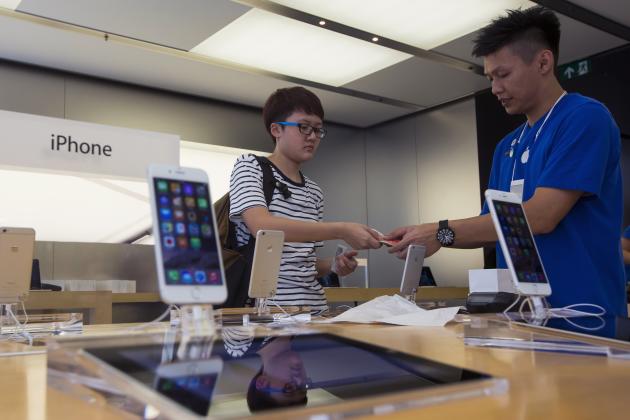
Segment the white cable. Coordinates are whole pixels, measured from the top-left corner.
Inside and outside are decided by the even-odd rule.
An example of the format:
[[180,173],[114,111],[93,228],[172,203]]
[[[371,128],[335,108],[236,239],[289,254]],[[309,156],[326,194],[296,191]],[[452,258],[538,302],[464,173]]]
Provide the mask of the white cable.
[[[545,326],[552,317],[563,320],[577,328],[587,331],[595,331],[599,330],[605,326],[606,322],[602,317],[606,312],[604,308],[596,304],[584,303],[578,303],[559,308],[546,308],[546,318],[542,320],[535,320],[541,323],[540,325]],[[580,317],[591,317],[596,318],[602,323],[595,327],[590,327],[584,326],[570,320],[568,316],[557,315],[564,310],[573,312],[571,316]],[[530,307],[530,311],[533,311],[533,304],[529,296],[521,304],[519,307],[519,314],[522,319],[529,323],[523,312],[523,309],[526,303]],[[593,312],[579,311],[572,308],[577,307],[592,307],[600,310],[598,312]],[[544,301],[545,305],[549,305],[548,304],[545,298]]]
[[146,328],[154,325],[157,324],[163,320],[166,316],[170,314],[171,309],[175,309],[178,313],[181,320],[181,315],[179,307],[176,305],[171,304],[167,308],[159,317],[151,321],[142,324],[127,328],[127,330],[137,330]]
[[25,330],[25,324],[20,323],[12,309],[11,305],[6,305],[6,309],[8,313],[14,321],[16,326],[16,331],[10,337],[10,340],[17,336],[21,336],[26,339],[31,346],[33,342],[33,336],[29,332]]
[[[576,303],[578,304],[573,304],[560,308],[552,308],[548,311],[553,314],[560,311],[564,310],[568,310],[572,311],[577,316],[596,316],[600,317],[606,315],[606,310],[602,306],[594,304],[588,303]],[[599,312],[594,312],[582,311],[571,309],[576,307],[590,307],[595,308],[599,310]]]
[[23,324],[25,326],[28,324],[29,320],[27,312],[25,308],[25,305],[23,300],[20,301],[22,307],[23,315],[24,313],[25,320]]
[[604,327],[606,323],[604,319],[599,316],[595,315],[592,316],[592,317],[600,320],[601,322],[600,326],[594,327],[588,327],[580,325],[570,320],[569,318],[565,317],[558,317],[561,319],[574,326],[574,327],[588,331],[595,331],[599,330]]
[[520,296],[522,295],[518,294],[515,300],[503,311],[503,315],[507,318],[509,319],[509,315],[508,314],[509,310],[513,308],[519,300],[522,297]]
[[[283,312],[283,314],[287,317],[284,319],[288,319],[294,322],[298,322],[294,319],[293,320],[293,316],[289,314],[279,305],[272,299],[268,299],[269,303],[270,302]],[[280,320],[279,318],[278,320]],[[274,319],[275,321],[275,318]]]

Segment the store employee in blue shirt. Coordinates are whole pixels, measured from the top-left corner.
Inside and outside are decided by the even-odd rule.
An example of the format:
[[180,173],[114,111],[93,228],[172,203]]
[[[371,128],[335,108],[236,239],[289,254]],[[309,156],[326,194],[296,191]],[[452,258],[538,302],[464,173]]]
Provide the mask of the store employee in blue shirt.
[[[547,9],[538,6],[525,10],[512,10],[482,29],[475,43],[473,55],[483,57],[485,73],[491,82],[492,90],[508,114],[523,114],[527,121],[501,140],[495,150],[488,188],[520,194],[553,291],[548,301],[554,308],[579,303],[590,303],[603,306],[610,315],[627,315],[620,236],[623,208],[620,163],[620,133],[610,113],[601,103],[581,95],[564,91],[555,75],[560,35],[560,27],[557,17]],[[473,248],[496,243],[498,237],[485,205],[482,214],[471,218],[397,228],[386,237],[402,240],[389,251],[403,257],[410,242],[424,244],[429,256],[442,247]],[[501,250],[497,247],[497,266],[506,267]]]

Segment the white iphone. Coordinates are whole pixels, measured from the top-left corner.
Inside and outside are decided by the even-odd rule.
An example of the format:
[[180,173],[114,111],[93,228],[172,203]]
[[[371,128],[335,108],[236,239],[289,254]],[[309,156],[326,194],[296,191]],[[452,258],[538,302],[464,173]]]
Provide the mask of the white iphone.
[[498,237],[501,248],[512,277],[515,287],[520,294],[531,296],[547,296],[551,294],[551,288],[540,257],[520,199],[516,194],[493,190],[486,190],[485,196]]
[[22,300],[27,296],[29,292],[33,260],[35,236],[35,231],[30,228],[0,227],[0,303],[16,303]]
[[269,298],[275,296],[278,281],[278,277],[284,243],[284,231],[260,230],[257,233],[248,292],[249,297],[254,298]]
[[190,304],[195,303],[218,304],[223,303],[227,297],[227,291],[214,211],[206,173],[199,169],[162,165],[151,165],[148,169],[148,179],[152,212],[156,265],[160,295],[164,302],[172,304]]
[[413,294],[413,291],[419,287],[423,263],[426,251],[426,247],[424,246],[411,244],[407,250],[407,255],[400,287],[400,294],[403,296],[409,296]]

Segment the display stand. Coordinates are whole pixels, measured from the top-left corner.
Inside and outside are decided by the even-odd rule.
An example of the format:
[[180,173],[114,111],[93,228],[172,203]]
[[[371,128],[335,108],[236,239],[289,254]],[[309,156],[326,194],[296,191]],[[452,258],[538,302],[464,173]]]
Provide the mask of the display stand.
[[198,304],[194,305],[182,305],[179,311],[180,313],[180,323],[179,327],[183,336],[196,337],[213,337],[216,332],[216,323],[215,323],[213,306],[209,304]]
[[216,323],[215,323],[213,306],[209,304],[200,304],[196,305],[183,305],[180,309],[180,321],[179,328],[181,332],[181,340],[177,350],[177,356],[179,360],[186,360],[197,359],[209,356],[216,333]]
[[256,298],[255,303],[256,310],[258,316],[265,315],[269,315],[270,311],[268,304],[268,299],[266,298]]
[[417,288],[413,288],[411,292],[411,294],[407,295],[404,296],[404,298],[415,304],[416,304],[416,300]]
[[547,306],[545,302],[545,298],[540,296],[529,296],[530,302],[531,312],[533,319],[538,320],[546,319],[548,317]]
[[18,322],[13,310],[13,306],[18,304],[14,303],[4,303],[0,305],[0,335],[4,336],[8,334],[14,334],[20,326],[19,322]]
[[26,341],[30,345],[32,345],[33,337],[29,332],[24,329],[24,325],[20,323],[13,309],[14,304],[17,308],[17,303],[4,303],[0,305],[0,337],[3,339],[8,339],[13,340],[17,339]]

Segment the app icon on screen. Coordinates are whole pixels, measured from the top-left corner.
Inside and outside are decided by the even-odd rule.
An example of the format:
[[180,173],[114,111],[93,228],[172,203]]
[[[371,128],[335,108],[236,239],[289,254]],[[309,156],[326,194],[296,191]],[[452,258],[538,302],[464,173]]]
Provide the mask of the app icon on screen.
[[159,198],[159,204],[162,206],[168,206],[169,204],[169,199],[167,195],[160,195]]
[[186,226],[184,223],[178,222],[175,226],[176,233],[179,235],[185,235],[186,233]]
[[196,249],[200,249],[201,247],[201,241],[199,237],[191,237],[190,240],[190,244],[191,248]]
[[170,235],[165,235],[163,241],[165,248],[170,249],[174,248],[175,246],[175,242],[174,237]]
[[187,249],[188,247],[188,241],[186,237],[178,237],[177,240],[177,244],[179,248],[183,249]]
[[197,196],[202,197],[206,196],[207,195],[205,186],[201,185],[196,186]]
[[182,283],[186,284],[190,284],[193,282],[193,278],[191,272],[188,270],[181,270],[181,277]]
[[176,182],[171,182],[170,185],[170,189],[173,194],[180,194],[181,192],[181,187],[180,183]]
[[184,183],[183,187],[184,195],[188,196],[192,196],[194,194],[194,190],[192,185],[187,183]]
[[157,188],[159,192],[168,192],[168,183],[165,181],[158,181],[157,184]]
[[210,225],[208,224],[202,224],[201,226],[201,230],[202,236],[208,238],[212,236],[212,229]]
[[197,215],[195,211],[188,211],[187,214],[187,218],[189,222],[196,222],[197,220]]
[[175,220],[181,221],[184,220],[184,211],[182,210],[177,209],[175,210],[174,211],[174,216]]
[[188,225],[188,229],[191,236],[199,236],[200,232],[200,228],[198,224],[196,223],[191,223]]
[[186,207],[190,208],[194,208],[195,206],[195,199],[192,197],[185,197],[185,203]]
[[178,270],[168,270],[167,273],[167,277],[168,283],[176,283],[178,282],[180,277],[179,274]]
[[211,284],[218,284],[219,282],[219,277],[216,271],[209,271],[209,279]]
[[160,218],[163,220],[171,220],[172,216],[172,213],[170,209],[168,208],[160,208]]
[[195,281],[200,284],[203,284],[207,282],[207,277],[205,272],[200,270],[196,270],[198,271],[195,271]]
[[200,209],[207,209],[208,207],[208,200],[205,198],[198,198],[198,205]]
[[162,232],[166,234],[174,232],[173,231],[173,223],[169,222],[162,222],[161,226],[162,228]]
[[173,206],[176,207],[182,207],[183,203],[182,198],[183,197],[177,196],[173,198]]

